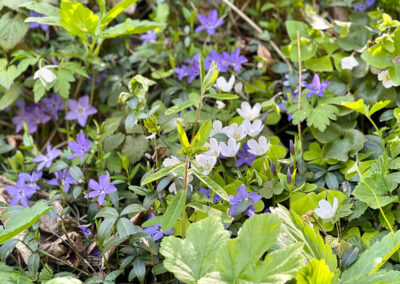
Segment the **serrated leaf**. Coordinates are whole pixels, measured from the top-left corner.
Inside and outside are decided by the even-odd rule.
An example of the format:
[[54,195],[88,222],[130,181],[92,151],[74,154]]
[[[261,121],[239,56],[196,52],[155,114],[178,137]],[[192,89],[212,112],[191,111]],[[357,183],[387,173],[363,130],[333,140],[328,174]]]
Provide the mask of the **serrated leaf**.
[[337,115],[339,111],[337,107],[333,105],[321,103],[319,103],[316,107],[312,109],[312,110],[307,116],[307,125],[310,126],[314,127],[320,130],[320,131],[324,131],[328,125],[329,125],[331,120],[336,120]]
[[324,259],[320,260],[318,260],[314,259],[306,266],[302,268],[300,272],[296,275],[296,283],[332,283],[332,279],[334,275],[329,269],[329,268]]
[[346,107],[356,111],[365,115],[366,116],[368,116],[369,111],[368,110],[368,106],[364,105],[364,103],[363,99],[359,99],[358,101],[350,103],[344,103],[343,105]]
[[15,47],[24,37],[28,30],[28,24],[25,23],[22,15],[20,14],[15,15],[11,12],[4,14],[0,19],[0,45],[4,50],[9,50]]
[[371,115],[387,106],[387,105],[391,103],[391,101],[390,100],[387,100],[383,101],[379,101],[374,104],[369,111],[369,115],[371,116]]

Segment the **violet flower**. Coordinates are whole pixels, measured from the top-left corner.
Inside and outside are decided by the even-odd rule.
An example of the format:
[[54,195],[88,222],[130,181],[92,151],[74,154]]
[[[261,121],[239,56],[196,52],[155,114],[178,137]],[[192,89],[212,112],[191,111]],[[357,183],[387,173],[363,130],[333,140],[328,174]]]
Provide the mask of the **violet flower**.
[[68,120],[77,120],[79,125],[83,127],[86,125],[87,120],[88,116],[97,113],[97,109],[89,104],[89,96],[82,96],[84,97],[79,98],[79,100],[68,99],[68,104],[69,112],[66,114],[65,119]]
[[[210,188],[206,189],[204,187],[200,187],[199,190],[201,192],[205,195],[210,199],[211,199],[211,190]],[[212,200],[214,204],[216,202],[223,199],[217,194],[215,194],[213,199]]]
[[89,198],[98,197],[98,202],[101,206],[102,205],[104,201],[106,195],[116,191],[118,189],[111,183],[110,182],[110,176],[111,175],[107,174],[99,177],[99,183],[92,179],[89,180],[89,188],[93,189],[93,191],[85,195],[85,198]]
[[46,156],[42,154],[37,156],[38,157],[33,158],[33,162],[39,162],[39,164],[37,168],[37,171],[39,171],[45,167],[49,169],[52,164],[54,159],[56,159],[62,152],[58,149],[54,148],[52,149],[50,144],[47,144],[47,154]]
[[[166,231],[162,231],[160,222],[150,227],[143,229],[143,231],[151,236],[152,236],[154,242],[155,242],[160,239],[165,235],[170,235],[174,233],[174,229],[173,228],[165,232]],[[149,219],[156,217],[152,212],[149,217]]]
[[241,65],[247,62],[248,62],[248,60],[245,56],[241,55],[240,54],[240,50],[239,48],[235,48],[237,49],[233,50],[229,56],[229,57],[225,54],[227,53],[223,53],[224,60],[227,60],[234,69],[234,70],[238,72],[241,71]]
[[93,236],[92,232],[91,231],[88,227],[82,225],[78,225],[80,226],[77,226],[82,232],[85,237],[89,238]]
[[64,110],[64,106],[62,98],[55,93],[54,92],[50,98],[43,98],[42,101],[44,104],[46,108],[46,111],[50,113],[54,118],[54,119],[58,120],[58,111]]
[[246,201],[250,200],[252,202],[251,203],[244,212],[250,217],[254,216],[255,212],[255,210],[254,203],[258,202],[262,197],[258,194],[254,192],[252,192],[248,193],[246,188],[245,185],[242,185],[238,187],[237,192],[237,196],[231,195],[229,196],[230,198],[229,202],[232,204],[231,208],[229,209],[229,213],[230,215],[234,215],[236,214],[236,210],[239,205],[242,201]]
[[51,120],[51,117],[46,114],[44,110],[40,105],[36,104],[32,104],[25,107],[25,102],[21,100],[16,104],[19,108],[17,112],[17,116],[12,119],[12,123],[16,125],[16,133],[20,132],[23,128],[23,122],[27,123],[29,133],[35,133],[37,130],[37,126],[42,123],[46,123]]
[[42,172],[41,171],[37,172],[32,172],[31,174],[25,173],[20,173],[18,176],[19,179],[23,179],[24,180],[26,185],[32,188],[36,191],[41,189],[39,185],[38,186],[36,182],[42,177]]
[[68,193],[71,184],[77,184],[77,183],[73,177],[70,174],[68,169],[63,170],[65,171],[56,171],[55,174],[55,178],[52,179],[48,181],[48,184],[51,185],[58,186],[62,188],[63,188],[65,193]]
[[80,156],[80,159],[82,163],[84,161],[85,155],[88,151],[93,142],[88,139],[86,139],[84,134],[82,130],[79,135],[78,134],[76,142],[68,142],[69,147],[74,153],[70,155],[67,159],[70,160],[76,157]]
[[357,4],[353,6],[354,8],[360,12],[364,12],[369,8],[375,4],[375,0],[366,0],[365,3],[361,4]]
[[152,30],[150,30],[148,31],[144,34],[139,37],[143,40],[143,41],[142,45],[146,45],[147,43],[155,41],[157,38],[157,34]]
[[248,153],[249,148],[246,141],[243,146],[241,151],[238,152],[237,155],[240,158],[237,160],[236,167],[239,167],[246,163],[247,165],[251,166],[254,161],[256,158],[257,157],[253,154],[249,152]]
[[195,33],[205,30],[210,35],[214,35],[215,33],[215,29],[221,26],[224,22],[223,18],[218,18],[218,11],[214,8],[207,16],[205,15],[200,14],[198,15],[198,19],[201,23],[202,24],[195,29]]
[[[50,26],[46,24],[42,24],[37,22],[30,22],[29,25],[29,29],[35,29],[40,27],[42,30],[43,31],[48,31],[49,27]],[[30,17],[46,17],[46,15],[34,12],[35,11],[30,11],[29,16]]]
[[315,74],[312,81],[312,83],[313,84],[305,83],[306,88],[310,90],[310,92],[306,94],[306,97],[309,97],[314,95],[318,95],[319,97],[323,97],[324,95],[324,91],[330,84],[330,82],[326,81],[321,82],[319,77],[318,74]]
[[34,194],[36,190],[33,188],[25,184],[25,180],[23,178],[19,178],[17,181],[16,186],[7,185],[6,188],[8,194],[13,197],[10,203],[11,206],[18,205],[16,204],[21,203],[24,207],[28,207],[28,198],[29,198]]

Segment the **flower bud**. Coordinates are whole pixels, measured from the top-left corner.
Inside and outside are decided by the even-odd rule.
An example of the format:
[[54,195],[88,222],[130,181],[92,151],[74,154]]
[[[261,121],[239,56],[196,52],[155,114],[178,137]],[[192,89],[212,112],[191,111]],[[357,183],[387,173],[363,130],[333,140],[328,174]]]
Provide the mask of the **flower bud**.
[[273,175],[276,176],[277,174],[275,165],[273,161],[271,161],[270,164],[270,169]]
[[295,149],[294,145],[293,140],[290,139],[289,144],[289,149],[291,154],[294,155],[295,155]]
[[286,177],[287,177],[287,182],[289,185],[292,181],[292,174],[290,169],[288,169]]

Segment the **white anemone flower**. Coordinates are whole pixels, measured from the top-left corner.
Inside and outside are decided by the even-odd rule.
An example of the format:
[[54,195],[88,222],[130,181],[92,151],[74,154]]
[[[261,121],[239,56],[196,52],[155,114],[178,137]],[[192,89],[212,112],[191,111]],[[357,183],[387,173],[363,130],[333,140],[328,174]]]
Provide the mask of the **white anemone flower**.
[[382,81],[383,86],[386,88],[390,88],[394,86],[399,86],[396,83],[391,80],[389,73],[386,69],[378,74],[378,80],[381,81]]
[[262,130],[264,126],[261,120],[255,120],[252,124],[250,120],[246,120],[241,124],[243,125],[246,132],[250,137],[256,137]]
[[59,66],[57,65],[48,65],[43,67],[42,67],[38,70],[35,72],[34,77],[35,80],[39,78],[44,87],[47,83],[49,83],[53,82],[56,78],[56,75],[48,68],[55,68]]
[[222,129],[222,132],[228,136],[229,138],[233,138],[237,141],[239,141],[245,138],[247,134],[243,125],[238,126],[238,124],[237,123],[233,123],[229,126],[227,126]]
[[218,109],[222,109],[226,106],[225,103],[224,103],[221,101],[217,100],[216,103],[216,105]]
[[335,214],[338,207],[338,199],[335,197],[333,201],[333,207],[327,200],[323,199],[318,202],[319,207],[314,210],[315,213],[322,219],[329,219],[333,218]]
[[215,165],[217,160],[217,158],[213,156],[207,156],[203,154],[200,154],[195,157],[197,162],[198,162],[203,169],[203,174],[208,175]]
[[359,65],[358,61],[352,56],[350,56],[342,58],[341,63],[341,65],[342,69],[346,69],[351,70],[355,67]]
[[228,144],[223,143],[225,142],[220,142],[219,147],[220,145],[220,153],[225,157],[235,157],[240,148],[240,142],[237,143],[235,139],[233,138],[229,138],[228,143]]
[[218,120],[215,120],[213,123],[211,132],[210,133],[210,137],[212,137],[217,134],[222,132],[223,126],[222,122]]
[[248,152],[258,156],[264,155],[268,150],[270,146],[270,142],[268,141],[267,140],[265,136],[261,136],[258,141],[258,142],[254,139],[250,139],[247,143],[247,144],[249,148]]
[[214,138],[210,138],[210,141],[205,143],[204,146],[204,147],[208,147],[210,148],[206,153],[205,151],[204,155],[213,157],[218,158],[219,154],[220,154],[220,150],[218,141]]
[[252,106],[247,102],[242,102],[240,110],[238,107],[237,111],[240,116],[251,121],[255,119],[260,115],[261,109],[261,105],[258,103],[255,104],[254,107],[250,107]]
[[226,79],[222,76],[218,77],[215,84],[214,85],[215,87],[223,92],[228,93],[231,91],[235,82],[235,77],[236,76],[232,75],[227,83]]

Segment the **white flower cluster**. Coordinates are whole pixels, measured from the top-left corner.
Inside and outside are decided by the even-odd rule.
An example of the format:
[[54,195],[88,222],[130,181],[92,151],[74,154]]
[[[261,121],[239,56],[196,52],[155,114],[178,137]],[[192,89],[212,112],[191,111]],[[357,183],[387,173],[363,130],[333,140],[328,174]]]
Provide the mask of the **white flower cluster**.
[[[203,169],[204,174],[208,175],[214,167],[220,154],[225,157],[235,157],[241,146],[240,141],[244,139],[248,136],[253,138],[260,134],[264,126],[261,120],[257,119],[260,115],[261,110],[261,106],[258,102],[252,108],[248,102],[243,102],[240,109],[236,110],[245,120],[239,125],[233,122],[231,125],[223,127],[222,122],[218,120],[214,121],[209,140],[204,146],[211,148],[206,152],[196,156],[196,160]],[[263,155],[268,151],[270,144],[264,136],[261,136],[258,141],[254,139],[248,140],[247,144],[249,147],[249,152],[257,156]],[[228,143],[219,142],[213,137],[219,133],[224,133],[228,138]]]

